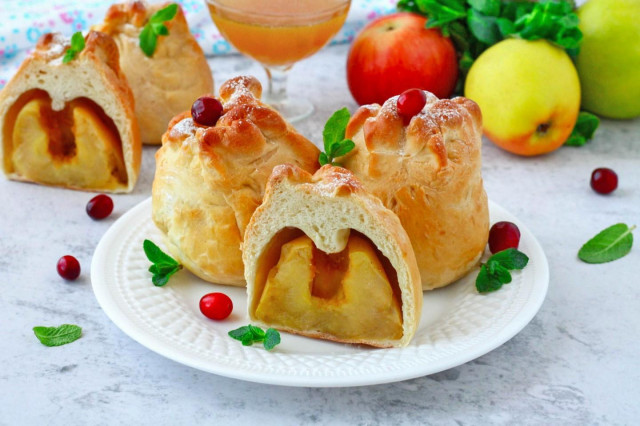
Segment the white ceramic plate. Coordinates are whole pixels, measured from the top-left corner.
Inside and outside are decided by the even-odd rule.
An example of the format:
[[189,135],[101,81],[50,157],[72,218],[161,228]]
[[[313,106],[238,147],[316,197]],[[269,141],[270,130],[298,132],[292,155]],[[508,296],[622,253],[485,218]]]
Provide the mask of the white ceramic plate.
[[[282,343],[269,353],[260,345],[246,347],[226,335],[228,331],[248,324],[245,289],[206,283],[185,270],[174,275],[168,285],[159,288],[152,285],[148,269],[149,265],[142,248],[143,239],[149,239],[162,246],[162,236],[151,220],[151,200],[147,199],[119,218],[101,240],[94,254],[91,269],[93,290],[100,305],[112,321],[129,336],[146,347],[174,361],[209,372],[238,379],[279,385],[321,387],[356,386],[398,381],[436,373],[459,365],[483,355],[504,343],[525,327],[542,305],[548,286],[548,264],[542,248],[528,229],[513,216],[494,203],[490,203],[491,223],[506,219],[517,224],[522,232],[520,249],[530,257],[529,265],[522,271],[513,273],[513,282],[496,292],[485,295],[477,294],[474,285],[477,268],[456,283],[443,289],[425,293],[422,318],[416,335],[408,347],[397,349],[379,349],[328,342],[282,333]],[[212,291],[222,291],[231,297],[235,309],[228,319],[218,322],[207,319],[199,312],[199,298]]]

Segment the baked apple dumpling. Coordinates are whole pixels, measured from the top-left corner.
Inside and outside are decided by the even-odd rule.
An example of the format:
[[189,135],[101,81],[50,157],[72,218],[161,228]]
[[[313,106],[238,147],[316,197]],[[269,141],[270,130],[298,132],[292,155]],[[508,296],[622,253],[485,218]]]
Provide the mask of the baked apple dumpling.
[[291,163],[311,172],[317,169],[318,149],[283,119],[278,112],[260,102],[261,86],[257,79],[250,77],[237,77],[224,83],[219,90],[223,108],[222,115],[213,126],[200,125],[186,112],[173,118],[163,139],[163,144],[156,154],[156,171],[152,192],[152,218],[164,235],[169,250],[187,268],[203,279],[215,283],[241,286],[245,285],[241,248],[244,232],[251,216],[262,200],[267,180],[274,166],[285,163]]
[[141,149],[139,132],[133,109],[133,97],[118,63],[118,50],[113,40],[105,34],[90,32],[86,37],[84,49],[70,62],[63,64],[62,59],[70,42],[58,34],[45,34],[39,41],[34,51],[23,63],[13,78],[0,93],[0,150],[3,171],[9,178],[77,189],[117,192],[127,192],[132,190],[139,172]]
[[154,53],[150,58],[141,50],[139,37],[145,25],[153,14],[171,3],[150,5],[143,1],[131,1],[112,5],[107,12],[103,23],[92,27],[97,31],[107,33],[113,37],[120,52],[120,65],[134,94],[136,115],[138,119],[143,143],[159,145],[169,122],[176,115],[190,108],[191,104],[198,96],[213,92],[213,78],[203,51],[191,33],[182,10],[178,8],[176,16],[164,24],[169,31],[168,35],[158,37]]
[[405,124],[407,117],[398,113],[398,96],[388,99],[383,106],[369,105],[360,107],[350,120],[345,135],[355,142],[356,147],[339,161],[356,175],[370,192],[379,198],[385,206],[397,214],[411,241],[417,260],[424,290],[433,289],[450,284],[468,272],[479,260],[487,243],[489,227],[488,203],[481,175],[481,144],[482,126],[480,108],[472,101],[462,97],[440,100],[433,94],[426,92],[425,106]]
[[248,307],[251,320],[288,332],[341,342],[365,344],[378,347],[405,347],[414,335],[421,315],[422,291],[416,260],[408,237],[395,214],[383,206],[379,200],[365,191],[360,182],[347,169],[326,165],[312,175],[292,165],[282,165],[275,168],[269,180],[263,202],[254,214],[246,230],[243,250],[248,296]]

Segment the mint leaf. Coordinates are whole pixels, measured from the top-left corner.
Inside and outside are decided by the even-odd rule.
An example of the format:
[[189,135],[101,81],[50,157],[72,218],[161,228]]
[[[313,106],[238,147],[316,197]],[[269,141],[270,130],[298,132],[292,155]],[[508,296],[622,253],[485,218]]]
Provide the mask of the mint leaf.
[[77,32],[72,35],[70,42],[70,46],[65,53],[62,62],[66,64],[75,58],[77,54],[83,50],[85,46],[85,41],[84,37],[81,32]]
[[58,327],[53,327],[35,326],[33,329],[35,335],[43,345],[51,347],[54,346],[59,346],[70,343],[81,337],[82,333],[81,327],[69,324],[64,324]]
[[588,140],[592,139],[594,134],[600,123],[599,118],[595,115],[587,112],[581,111],[578,116],[576,123],[571,134],[564,145],[569,146],[584,146]]
[[636,228],[635,226],[629,227],[624,223],[620,223],[609,227],[599,233],[582,246],[578,253],[578,257],[584,262],[593,264],[602,263],[613,261],[623,257],[629,253],[632,247],[633,241],[632,231]]
[[165,36],[169,34],[169,29],[163,24],[176,16],[178,9],[178,4],[173,3],[155,12],[149,19],[147,23],[143,28],[139,35],[139,45],[147,57],[152,57],[156,49],[157,43],[157,38],[160,36]]
[[332,144],[337,143],[343,140],[348,122],[350,118],[350,113],[346,107],[334,112],[332,116],[328,119],[324,127],[323,133],[323,137],[325,152],[330,155]]
[[236,340],[241,341],[243,346],[250,346],[254,343],[263,342],[263,346],[268,350],[272,350],[276,345],[280,343],[280,335],[278,331],[270,327],[266,332],[259,327],[251,325],[247,325],[228,332],[229,336]]
[[323,138],[324,152],[321,152],[318,159],[320,165],[330,164],[335,165],[334,160],[338,157],[344,156],[354,148],[355,144],[353,141],[344,139],[347,126],[351,116],[346,107],[335,112],[326,122],[323,132]]
[[152,283],[156,286],[160,287],[166,285],[172,275],[182,269],[182,265],[170,256],[165,253],[156,245],[152,241],[145,239],[143,243],[143,248],[146,256],[152,263],[148,271],[152,273]]
[[266,330],[266,335],[263,344],[264,348],[269,351],[273,349],[276,345],[280,344],[281,340],[280,333],[276,330],[272,328],[270,328]]
[[493,255],[487,260],[486,264],[482,264],[476,280],[476,288],[479,293],[486,293],[498,290],[505,284],[512,282],[511,270],[517,270],[522,269],[528,264],[529,258],[523,253],[513,248],[509,248]]

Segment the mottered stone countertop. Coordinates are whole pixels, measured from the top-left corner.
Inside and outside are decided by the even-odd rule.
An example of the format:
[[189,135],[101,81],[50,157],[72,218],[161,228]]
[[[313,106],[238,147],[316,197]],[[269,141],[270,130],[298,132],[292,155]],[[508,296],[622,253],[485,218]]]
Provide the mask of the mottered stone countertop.
[[[426,424],[449,425],[496,424],[637,424],[640,412],[640,243],[623,259],[604,265],[588,265],[577,260],[576,253],[585,241],[609,225],[620,222],[640,225],[640,121],[603,121],[595,139],[583,148],[564,148],[544,157],[524,158],[511,155],[484,141],[483,172],[488,196],[522,220],[536,236],[546,251],[550,267],[550,283],[546,300],[532,322],[510,341],[472,362],[432,375],[398,383],[352,388],[290,388],[245,382],[205,373],[164,358],[126,336],[101,310],[91,290],[90,265],[95,246],[111,224],[129,209],[149,196],[154,172],[154,147],[144,148],[140,180],[132,194],[114,196],[115,212],[105,221],[93,221],[85,214],[85,205],[92,194],[0,180],[0,318],[2,326],[0,349],[0,425],[114,425],[249,424],[276,425],[324,424],[373,425]],[[290,93],[310,97],[318,109],[312,117],[295,125],[305,136],[319,143],[323,123],[334,110],[344,106],[356,109],[345,82],[346,45],[327,48],[295,66],[290,74]],[[51,349],[40,344],[33,335],[32,326],[74,323],[83,326],[83,338],[71,344]],[[217,87],[229,77],[250,72],[264,81],[264,72],[248,58],[233,56],[210,60]],[[605,165],[617,171],[620,179],[619,189],[607,197],[596,194],[588,186],[592,169]],[[54,264],[63,254],[74,254],[82,264],[82,276],[69,284],[58,277]]]

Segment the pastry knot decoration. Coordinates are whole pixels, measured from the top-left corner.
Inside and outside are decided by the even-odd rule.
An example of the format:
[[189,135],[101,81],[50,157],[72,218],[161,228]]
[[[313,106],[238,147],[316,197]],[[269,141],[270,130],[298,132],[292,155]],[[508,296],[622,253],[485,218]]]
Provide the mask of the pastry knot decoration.
[[243,249],[250,321],[285,331],[316,338],[381,347],[401,347],[407,345],[415,333],[422,309],[422,290],[416,260],[408,237],[397,216],[367,191],[350,171],[326,164],[313,175],[295,166],[286,164],[275,167],[268,183],[263,203],[257,208],[246,230]]
[[481,175],[481,147],[482,121],[479,107],[472,101],[462,97],[441,100],[426,91],[426,103],[423,109],[406,124],[397,109],[397,97],[390,98],[382,105],[366,105],[359,108],[348,124],[345,136],[353,140],[356,147],[339,161],[359,178],[367,190],[379,198],[385,206],[397,214],[410,239],[417,258],[424,290],[438,288],[454,282],[476,265],[486,246],[489,228],[488,202]]
[[163,137],[163,144],[156,154],[156,171],[152,192],[152,218],[164,235],[169,250],[184,266],[203,279],[215,283],[241,286],[245,285],[241,248],[245,229],[254,211],[262,201],[268,177],[276,165],[290,163],[310,172],[317,170],[318,149],[301,135],[274,110],[260,101],[261,85],[254,77],[237,77],[226,82],[221,86],[219,99],[223,106],[223,111],[215,126],[198,125],[187,111],[174,117]]
[[182,9],[178,8],[176,16],[164,23],[169,34],[158,37],[155,51],[151,57],[146,56],[140,46],[139,36],[152,15],[170,3],[150,5],[143,1],[130,1],[112,5],[107,12],[103,23],[92,27],[97,31],[103,32],[113,37],[120,52],[120,65],[133,91],[135,99],[135,109],[141,132],[142,141],[146,144],[159,144],[170,120],[177,114],[190,108],[192,102],[199,96],[213,91],[213,80],[211,71],[201,48],[191,33]]
[[120,68],[118,49],[112,38],[106,34],[90,31],[85,39],[85,47],[69,63],[63,63],[63,58],[70,45],[69,40],[58,34],[49,33],[42,36],[33,52],[22,64],[14,76],[0,93],[0,154],[3,172],[11,179],[79,189],[115,192],[128,192],[133,189],[139,172],[141,151],[139,130],[133,111],[133,95]]

